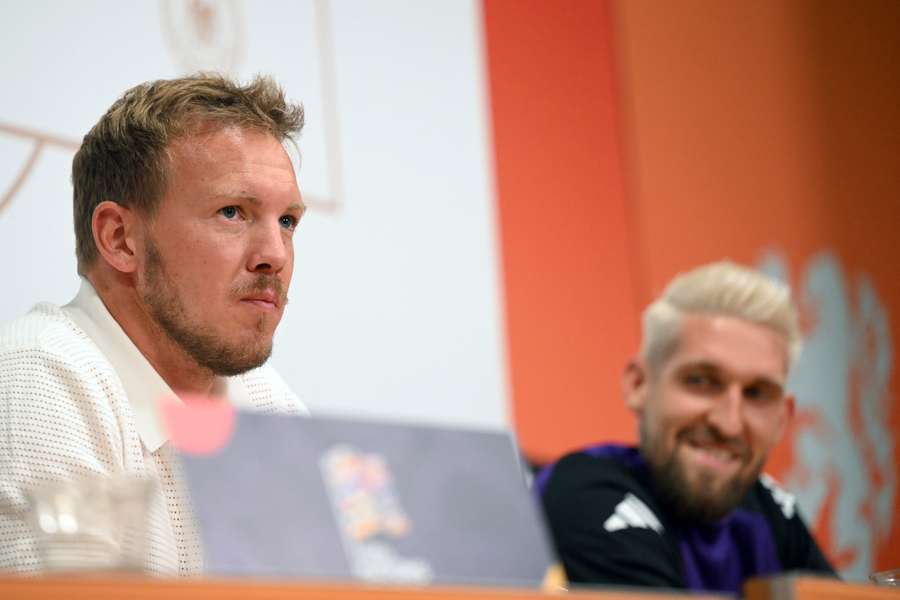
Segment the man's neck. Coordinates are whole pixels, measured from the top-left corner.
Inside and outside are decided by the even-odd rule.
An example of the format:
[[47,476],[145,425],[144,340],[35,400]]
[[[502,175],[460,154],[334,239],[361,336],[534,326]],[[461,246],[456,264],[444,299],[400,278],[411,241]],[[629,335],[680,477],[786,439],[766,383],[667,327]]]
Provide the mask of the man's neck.
[[160,376],[179,397],[220,395],[223,391],[221,378],[217,377],[208,369],[200,365],[165,333],[147,311],[146,307],[132,286],[106,282],[102,277],[89,277],[88,278],[108,311],[136,347]]

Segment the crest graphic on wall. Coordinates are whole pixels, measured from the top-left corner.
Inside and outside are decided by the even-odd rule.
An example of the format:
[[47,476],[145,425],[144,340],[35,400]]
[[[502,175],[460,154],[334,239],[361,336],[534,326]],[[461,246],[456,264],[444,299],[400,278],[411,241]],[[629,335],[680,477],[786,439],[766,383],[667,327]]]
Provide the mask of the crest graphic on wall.
[[243,44],[243,24],[237,0],[214,1],[210,0],[161,0],[161,25],[169,46],[176,58],[180,67],[184,72],[207,71],[216,71],[224,73],[233,73],[237,68]]
[[812,257],[798,277],[792,279],[786,259],[778,253],[771,253],[760,262],[761,270],[781,280],[797,282],[794,293],[806,323],[803,351],[789,378],[788,389],[797,396],[796,430],[789,442],[793,447],[794,463],[783,476],[786,486],[795,493],[808,520],[820,533],[824,532],[835,566],[848,578],[863,580],[875,567],[877,549],[892,529],[897,476],[893,458],[896,441],[889,425],[893,399],[889,393],[892,360],[892,343],[887,311],[868,275],[859,274],[849,281],[838,258],[828,251]]

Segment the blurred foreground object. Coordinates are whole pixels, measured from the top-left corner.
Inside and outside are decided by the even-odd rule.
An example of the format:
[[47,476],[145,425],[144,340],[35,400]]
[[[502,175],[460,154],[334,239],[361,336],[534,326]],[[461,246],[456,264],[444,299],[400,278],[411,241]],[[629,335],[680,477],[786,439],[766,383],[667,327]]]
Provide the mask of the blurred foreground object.
[[878,585],[900,587],[900,568],[894,569],[872,573],[869,577],[871,581]]
[[143,571],[146,543],[148,506],[156,485],[152,479],[124,475],[112,477],[85,477],[73,480],[48,482],[30,489],[28,493],[30,517],[44,569],[48,571]]

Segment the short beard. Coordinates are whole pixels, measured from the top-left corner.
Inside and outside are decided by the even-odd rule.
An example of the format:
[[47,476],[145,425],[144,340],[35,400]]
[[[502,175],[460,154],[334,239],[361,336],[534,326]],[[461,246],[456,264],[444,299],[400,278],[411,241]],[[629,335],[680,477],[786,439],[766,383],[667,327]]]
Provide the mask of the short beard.
[[[218,376],[232,376],[241,374],[265,364],[271,354],[273,342],[258,344],[229,344],[200,323],[191,320],[166,271],[160,253],[151,239],[147,239],[146,252],[146,264],[144,275],[146,286],[141,295],[151,317],[163,332],[192,359],[199,365]],[[281,282],[275,278],[260,277],[252,287],[262,289],[274,287],[279,295],[283,297]],[[257,332],[263,336],[264,317],[260,317],[256,325]]]
[[663,508],[678,521],[708,523],[720,520],[739,505],[759,476],[762,469],[762,461],[743,478],[739,472],[718,491],[712,489],[713,479],[709,477],[702,477],[692,486],[688,479],[682,464],[677,458],[678,446],[667,456],[660,456],[661,452],[650,438],[642,421],[640,428],[640,450],[649,466],[655,487]]

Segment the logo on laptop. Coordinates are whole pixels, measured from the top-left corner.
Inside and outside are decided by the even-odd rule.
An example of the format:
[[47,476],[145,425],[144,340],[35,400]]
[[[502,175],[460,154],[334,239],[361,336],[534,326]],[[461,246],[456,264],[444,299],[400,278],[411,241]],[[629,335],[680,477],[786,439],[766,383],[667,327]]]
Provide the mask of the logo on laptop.
[[374,453],[364,453],[347,444],[338,444],[325,451],[318,461],[353,575],[366,580],[426,584],[432,579],[433,571],[429,563],[423,559],[403,557],[393,545],[409,535],[413,525],[402,507],[389,466],[381,455]]

